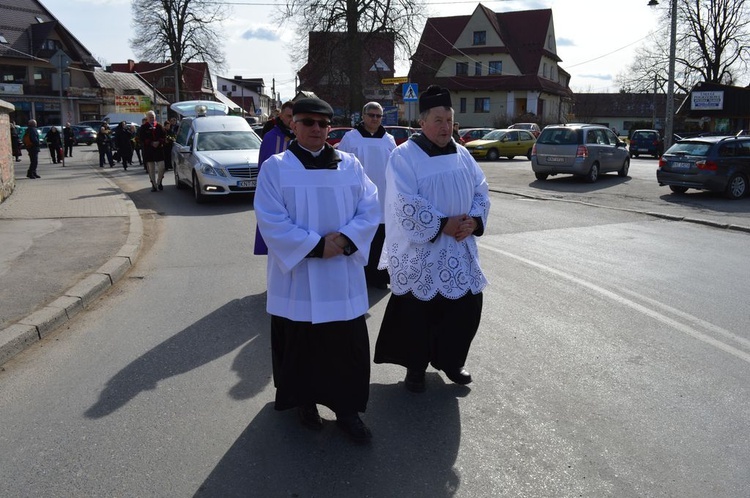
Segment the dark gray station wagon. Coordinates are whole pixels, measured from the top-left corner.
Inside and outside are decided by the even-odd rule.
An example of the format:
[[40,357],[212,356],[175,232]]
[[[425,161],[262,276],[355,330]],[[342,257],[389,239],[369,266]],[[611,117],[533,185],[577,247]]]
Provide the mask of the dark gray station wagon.
[[668,185],[673,193],[682,194],[689,189],[696,189],[723,192],[728,199],[738,199],[748,194],[748,180],[750,176],[750,137],[715,136],[684,139],[671,146],[660,159],[657,171],[657,178],[659,185]]

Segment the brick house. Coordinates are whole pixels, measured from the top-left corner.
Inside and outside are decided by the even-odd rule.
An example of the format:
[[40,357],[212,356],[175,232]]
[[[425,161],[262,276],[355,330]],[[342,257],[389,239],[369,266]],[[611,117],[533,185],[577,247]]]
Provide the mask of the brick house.
[[355,76],[361,80],[358,85],[351,81],[349,76],[352,46],[346,33],[309,32],[308,62],[298,72],[299,81],[298,90],[312,92],[331,104],[337,116],[349,116],[360,111],[366,101],[376,101],[385,106],[393,105],[394,95],[394,87],[390,85],[381,85],[381,79],[394,77],[395,39],[393,33],[359,33],[360,72]]

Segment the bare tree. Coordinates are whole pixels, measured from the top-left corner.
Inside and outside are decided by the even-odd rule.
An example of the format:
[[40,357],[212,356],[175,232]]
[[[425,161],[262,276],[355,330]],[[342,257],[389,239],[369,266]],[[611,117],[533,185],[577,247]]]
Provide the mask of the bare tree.
[[[686,92],[699,81],[727,84],[732,84],[747,74],[750,51],[750,14],[746,0],[678,0],[676,37],[677,41],[675,83],[677,91]],[[617,80],[623,91],[644,92],[653,91],[654,83],[663,91],[666,85],[669,39],[669,2],[664,0],[662,17],[665,28],[661,30],[639,50],[627,72],[618,75]]]
[[[189,62],[206,62],[212,70],[218,71],[224,68],[226,61],[221,45],[218,32],[222,22],[228,18],[229,12],[228,8],[220,2],[206,2],[199,0],[133,0],[131,6],[135,31],[134,39],[129,40],[131,48],[139,59],[154,62],[164,62],[170,60],[176,63],[176,77],[179,82],[183,81],[181,64]],[[176,95],[178,102],[181,96]]]
[[[370,36],[386,34],[393,37],[397,52],[403,56],[408,54],[424,21],[422,0],[286,0],[284,4],[279,6],[277,19],[282,22],[288,19],[298,24],[298,38],[295,45],[299,50],[293,50],[293,62],[300,68],[305,62],[314,60],[314,64],[325,65],[333,69],[327,77],[330,81],[344,82],[349,88],[349,110],[359,110],[363,104],[362,63]],[[333,33],[341,34],[335,53],[309,54],[308,36],[310,32]],[[334,63],[341,60],[347,61],[342,74],[341,64]]]

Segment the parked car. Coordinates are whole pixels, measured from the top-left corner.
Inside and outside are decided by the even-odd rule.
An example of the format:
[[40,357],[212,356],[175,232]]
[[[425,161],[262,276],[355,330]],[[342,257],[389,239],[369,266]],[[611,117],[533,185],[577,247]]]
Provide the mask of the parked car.
[[204,115],[206,106],[199,101],[189,101],[196,103],[193,115],[188,115],[190,103],[182,102],[173,104],[172,109],[183,115],[172,150],[172,162],[176,185],[178,189],[191,185],[196,203],[201,203],[211,196],[221,196],[252,193],[256,190],[258,170],[258,158],[261,140],[242,116],[218,115]]
[[536,139],[540,135],[541,131],[540,126],[536,123],[515,123],[507,127],[510,129],[521,129],[529,131],[533,134]]
[[684,194],[689,188],[722,192],[727,198],[735,200],[747,195],[750,176],[750,137],[742,136],[712,136],[685,139],[674,144],[661,156],[657,171],[657,180],[660,186],[668,185],[673,193]]
[[354,128],[348,127],[334,127],[329,130],[327,141],[330,145],[335,146],[340,142],[346,132]]
[[466,144],[474,140],[480,139],[493,130],[493,128],[468,128],[459,130],[459,135],[465,144]]
[[83,143],[87,145],[91,145],[96,142],[97,132],[92,127],[88,126],[75,125],[71,125],[76,145],[79,145]]
[[391,134],[394,138],[396,145],[400,145],[407,140],[414,134],[416,130],[414,128],[401,126],[394,126],[390,125],[384,127],[387,133]]
[[511,160],[516,156],[525,156],[530,159],[532,150],[536,140],[532,133],[526,130],[506,129],[498,129],[492,131],[485,135],[483,139],[474,140],[465,145],[474,158],[479,159],[486,159],[492,161],[497,160],[501,155]]
[[549,175],[568,174],[579,176],[589,183],[596,182],[600,174],[615,171],[621,176],[628,176],[630,158],[626,144],[622,141],[608,128],[602,125],[580,124],[567,124],[546,126],[538,138],[532,150],[531,165],[537,179],[544,181]]
[[663,152],[664,143],[660,134],[657,130],[647,129],[634,130],[631,136],[630,141],[629,150],[631,157],[637,158],[641,154],[647,154],[659,158]]

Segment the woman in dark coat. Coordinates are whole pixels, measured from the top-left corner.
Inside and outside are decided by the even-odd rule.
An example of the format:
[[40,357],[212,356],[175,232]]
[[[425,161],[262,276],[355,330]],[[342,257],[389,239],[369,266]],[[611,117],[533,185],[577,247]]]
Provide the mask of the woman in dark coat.
[[133,147],[132,141],[133,139],[133,134],[130,127],[126,123],[124,120],[118,124],[115,134],[116,147],[120,155],[124,169],[127,170],[128,166],[132,165]]
[[48,146],[53,163],[63,162],[62,153],[62,138],[60,132],[56,126],[52,126],[46,136],[46,142]]

